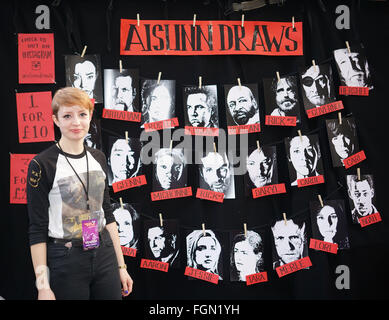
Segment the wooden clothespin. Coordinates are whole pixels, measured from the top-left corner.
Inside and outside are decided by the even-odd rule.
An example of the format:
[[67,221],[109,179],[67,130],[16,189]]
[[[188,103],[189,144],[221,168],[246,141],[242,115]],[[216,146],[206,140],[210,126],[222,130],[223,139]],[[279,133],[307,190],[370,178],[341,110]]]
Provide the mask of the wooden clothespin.
[[82,52],[81,57],[82,59],[84,57],[87,47],[86,45],[85,45]]
[[172,151],[173,141],[174,140],[170,140],[170,151]]
[[159,72],[158,77],[157,84],[159,84],[161,79],[161,74],[163,73]]
[[357,168],[357,173],[358,181],[362,180],[361,179],[360,168]]
[[276,71],[277,79],[279,83],[280,80],[280,76],[278,71]]
[[244,234],[246,238],[247,236],[247,225],[245,222],[243,225],[244,229]]
[[244,14],[242,14],[241,21],[241,26],[244,27]]
[[318,195],[318,198],[322,208],[323,206],[324,208],[324,205],[321,195]]
[[338,112],[339,124],[342,125],[342,117],[341,112]]
[[349,42],[347,41],[345,41],[346,46],[349,54],[350,52],[351,54],[351,48],[350,50]]
[[119,60],[119,70],[121,74],[122,72],[122,60]]
[[287,225],[286,213],[284,211],[283,216],[285,225]]
[[199,89],[203,88],[202,87],[202,78],[203,77],[199,76]]
[[241,83],[240,78],[237,78],[237,81],[240,88],[241,88]]
[[193,27],[195,27],[196,21],[196,14],[194,14],[193,19]]
[[298,134],[300,138],[301,143],[302,141],[302,135],[301,130],[297,130]]
[[314,66],[315,72],[317,69],[317,67],[314,59],[312,61],[312,65]]
[[261,151],[259,140],[256,141],[257,145],[258,152],[262,152]]
[[128,142],[128,131],[125,131],[125,138],[127,144]]
[[206,233],[205,230],[205,223],[202,223],[202,227],[203,235],[204,237]]
[[295,19],[293,15],[292,17],[292,30],[296,29],[295,28]]
[[160,226],[163,227],[163,222],[162,213],[159,213],[160,222]]
[[120,206],[123,210],[123,204],[122,197],[119,198]]
[[215,153],[217,153],[217,150],[215,142],[213,142],[214,150]]
[[140,16],[138,12],[137,14],[137,25],[139,28],[140,24]]

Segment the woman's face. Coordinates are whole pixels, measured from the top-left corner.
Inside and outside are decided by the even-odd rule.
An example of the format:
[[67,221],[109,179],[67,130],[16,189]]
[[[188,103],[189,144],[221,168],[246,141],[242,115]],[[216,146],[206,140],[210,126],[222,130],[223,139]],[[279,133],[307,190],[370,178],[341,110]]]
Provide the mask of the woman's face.
[[134,236],[132,217],[129,211],[123,208],[119,208],[114,211],[114,213],[115,219],[118,225],[118,231],[119,235],[120,243],[121,246],[125,246],[127,245],[133,240]]
[[354,147],[349,137],[342,134],[336,135],[338,136],[333,137],[331,141],[334,146],[336,153],[338,154],[341,159],[345,159],[349,157],[354,151]]
[[254,253],[254,249],[247,240],[246,240],[235,243],[234,250],[233,252],[234,256],[235,266],[240,275],[240,277],[244,279],[248,275],[256,273],[257,263],[261,256],[261,253],[257,254]]
[[333,207],[328,206],[324,206],[320,211],[317,216],[317,223],[319,230],[320,234],[324,237],[325,240],[332,242],[333,237],[335,236],[337,231],[338,217]]
[[149,114],[150,122],[153,122],[170,119],[169,118],[171,114],[172,100],[169,90],[165,86],[161,85],[154,89],[150,97],[149,110]]
[[216,242],[213,238],[209,236],[205,236],[200,239],[197,244],[197,247],[195,251],[195,261],[199,267],[208,270],[212,270],[216,269],[219,257],[220,252],[217,247]]

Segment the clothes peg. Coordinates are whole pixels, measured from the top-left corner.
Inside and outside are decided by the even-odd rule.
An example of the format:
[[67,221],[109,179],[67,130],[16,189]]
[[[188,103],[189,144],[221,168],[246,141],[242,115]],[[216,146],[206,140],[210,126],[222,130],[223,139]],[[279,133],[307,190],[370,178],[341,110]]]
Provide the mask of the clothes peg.
[[350,52],[351,54],[351,48],[350,50],[349,42],[347,41],[345,41],[346,46],[349,54]]
[[360,169],[361,168],[357,168],[357,172],[358,180],[359,182],[361,180]]
[[161,79],[161,74],[163,73],[159,72],[158,77],[157,84],[159,84]]
[[260,143],[259,145],[259,140],[256,141],[257,145],[258,152],[261,152]]
[[82,59],[84,57],[87,47],[86,45],[85,45],[82,52],[81,57]]
[[203,77],[199,76],[199,89],[201,89],[202,85],[202,78]]
[[160,222],[160,226],[163,227],[163,222],[162,213],[159,213]]
[[193,19],[193,27],[195,27],[196,19],[196,14],[194,14]]
[[302,141],[302,135],[301,130],[297,130],[298,134],[300,138],[301,143]]
[[237,81],[240,88],[241,88],[241,83],[240,78],[237,78]]
[[205,223],[202,223],[202,227],[203,235],[204,237],[206,235],[205,228]]
[[276,71],[277,79],[279,83],[280,80],[280,76],[278,71]]
[[247,224],[245,223],[243,224],[244,228],[244,234],[246,238],[247,236]]
[[283,213],[283,216],[285,225],[287,225],[286,213]]
[[321,195],[318,195],[319,201],[321,205],[321,207],[324,207],[324,205]]
[[122,197],[119,198],[120,206],[123,210],[123,204]]
[[294,31],[295,27],[295,19],[293,15],[292,17],[292,28]]
[[317,67],[314,59],[312,61],[312,65],[314,66],[315,72],[317,69]]
[[241,21],[241,26],[244,27],[244,14],[242,14]]
[[137,25],[139,28],[140,24],[140,16],[138,12],[137,14]]
[[122,60],[119,60],[119,70],[121,74],[122,72]]
[[339,124],[342,125],[342,117],[341,112],[338,112]]
[[217,150],[215,142],[213,142],[214,150],[215,153],[217,153]]
[[125,131],[125,138],[127,144],[128,142],[128,131]]

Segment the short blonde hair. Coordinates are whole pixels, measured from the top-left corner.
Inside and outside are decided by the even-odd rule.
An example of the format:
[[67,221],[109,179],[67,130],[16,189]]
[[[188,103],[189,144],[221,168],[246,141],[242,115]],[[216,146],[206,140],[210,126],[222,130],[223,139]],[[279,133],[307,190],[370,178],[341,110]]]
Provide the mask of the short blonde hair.
[[77,105],[86,109],[91,113],[94,109],[94,104],[88,94],[80,89],[72,87],[65,87],[56,91],[56,92],[52,100],[52,111],[56,118],[57,117],[58,111],[61,106],[72,106]]

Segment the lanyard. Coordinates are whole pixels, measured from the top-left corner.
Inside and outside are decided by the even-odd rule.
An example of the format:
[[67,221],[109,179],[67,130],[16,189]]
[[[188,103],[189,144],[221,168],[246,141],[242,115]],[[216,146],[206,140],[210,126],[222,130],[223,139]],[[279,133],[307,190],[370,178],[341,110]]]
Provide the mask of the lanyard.
[[89,194],[88,196],[89,190],[89,166],[87,152],[84,144],[84,150],[86,158],[87,170],[87,188],[74,168],[71,164],[65,153],[62,149],[58,141],[58,145],[68,163],[77,177],[81,183],[85,192],[87,201],[87,210],[89,210]]

